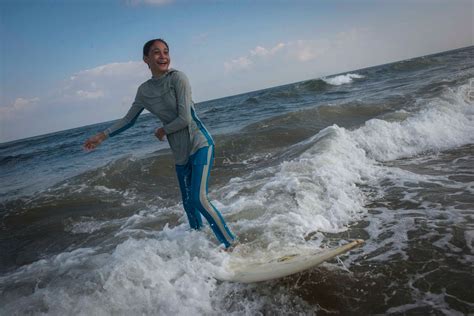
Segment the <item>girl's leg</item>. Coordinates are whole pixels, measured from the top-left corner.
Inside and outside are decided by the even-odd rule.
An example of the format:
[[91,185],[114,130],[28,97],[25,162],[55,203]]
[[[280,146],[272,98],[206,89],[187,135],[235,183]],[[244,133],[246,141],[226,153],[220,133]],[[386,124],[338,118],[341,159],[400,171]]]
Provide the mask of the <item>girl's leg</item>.
[[200,212],[195,208],[192,202],[191,195],[192,166],[190,162],[185,165],[176,165],[176,171],[179,185],[182,196],[183,206],[186,212],[189,222],[191,228],[198,230],[202,227],[202,220]]
[[[208,182],[214,157],[213,146],[202,148],[196,152],[190,160],[193,163],[191,177],[191,200],[194,205],[206,219],[209,223],[218,240],[225,245],[226,248],[231,246],[235,238],[225,222],[221,214],[209,200],[207,196],[208,190]],[[202,164],[203,162],[207,164]]]

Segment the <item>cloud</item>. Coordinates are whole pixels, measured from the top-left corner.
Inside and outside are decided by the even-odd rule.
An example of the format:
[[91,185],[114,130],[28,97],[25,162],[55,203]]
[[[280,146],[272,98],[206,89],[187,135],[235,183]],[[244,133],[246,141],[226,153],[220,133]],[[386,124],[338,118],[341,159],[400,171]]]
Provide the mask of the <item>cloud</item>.
[[27,111],[33,108],[37,105],[40,100],[39,97],[30,98],[26,98],[18,97],[13,103],[9,105],[4,107],[0,107],[0,116],[2,120],[9,119],[17,115]]
[[287,45],[283,43],[280,43],[278,44],[269,50],[261,46],[258,46],[254,49],[250,51],[250,55],[253,56],[266,56],[273,55],[286,46],[288,46]]
[[13,106],[14,109],[18,110],[22,110],[26,108],[30,107],[37,103],[39,100],[38,96],[34,98],[27,99],[25,98],[17,98],[14,103]]
[[278,43],[277,45],[269,49],[266,48],[260,45],[249,51],[249,52],[246,56],[242,56],[223,63],[226,72],[231,72],[229,71],[237,70],[250,69],[252,65],[260,59],[269,57],[274,55],[288,45],[283,43]]
[[[253,66],[258,66],[259,64],[267,62],[280,57],[284,57],[288,61],[293,62],[295,61],[304,63],[305,62],[311,61],[326,53],[330,47],[338,44],[341,40],[341,38],[348,37],[344,34],[341,34],[332,44],[327,40],[302,40],[290,41],[285,43],[281,42],[271,48],[267,48],[262,45],[259,45],[249,51],[246,55],[238,57],[224,63],[224,67],[226,72],[249,69]],[[353,32],[348,33],[353,37]]]
[[125,92],[133,95],[139,83],[143,82],[149,74],[149,72],[143,62],[139,61],[130,61],[121,63],[112,63],[80,71],[72,75],[69,79],[64,81],[56,95],[55,99],[67,102],[76,101],[106,99]]
[[143,62],[139,61],[130,61],[128,62],[117,63],[112,63],[99,66],[90,69],[82,70],[70,77],[71,80],[75,80],[79,77],[84,76],[96,76],[111,77],[129,74],[132,69],[132,71],[137,69],[137,67],[143,66]]
[[[150,78],[150,73],[146,65],[141,61],[129,61],[131,62],[112,63],[76,72],[63,81],[59,82],[54,90],[39,97],[28,98],[19,97],[7,107],[0,107],[0,118],[1,124],[0,135],[1,141],[16,139],[31,136],[32,133],[39,134],[107,121],[118,118],[125,114],[133,100],[137,89],[140,84]],[[28,129],[23,128],[28,125]]]
[[236,58],[224,63],[225,70],[228,72],[233,70],[240,69],[248,69],[251,65],[253,62],[250,58],[246,56],[241,56],[243,57]]
[[104,92],[100,90],[92,91],[77,90],[76,93],[80,98],[85,99],[96,99],[100,98],[104,96]]

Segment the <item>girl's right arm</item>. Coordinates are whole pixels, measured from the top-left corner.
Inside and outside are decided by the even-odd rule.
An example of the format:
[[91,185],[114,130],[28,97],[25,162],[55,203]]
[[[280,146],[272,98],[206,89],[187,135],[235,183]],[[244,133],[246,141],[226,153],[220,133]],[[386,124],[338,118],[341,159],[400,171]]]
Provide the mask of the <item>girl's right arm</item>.
[[89,151],[93,150],[99,145],[106,139],[110,137],[114,136],[133,126],[138,117],[144,109],[144,108],[139,100],[139,93],[137,90],[137,95],[131,107],[125,116],[121,119],[116,122],[110,127],[104,131],[97,134],[87,139],[83,146],[84,150]]

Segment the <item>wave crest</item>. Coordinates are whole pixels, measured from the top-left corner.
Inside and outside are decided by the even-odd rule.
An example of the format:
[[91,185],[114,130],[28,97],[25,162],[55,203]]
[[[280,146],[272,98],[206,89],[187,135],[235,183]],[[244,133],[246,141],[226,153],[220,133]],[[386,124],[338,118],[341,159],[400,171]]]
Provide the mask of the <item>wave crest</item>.
[[323,81],[331,85],[333,85],[337,86],[345,84],[349,84],[353,82],[353,79],[360,79],[365,78],[365,76],[354,73],[355,74],[350,73],[349,74],[339,75],[334,77],[326,78],[322,78]]

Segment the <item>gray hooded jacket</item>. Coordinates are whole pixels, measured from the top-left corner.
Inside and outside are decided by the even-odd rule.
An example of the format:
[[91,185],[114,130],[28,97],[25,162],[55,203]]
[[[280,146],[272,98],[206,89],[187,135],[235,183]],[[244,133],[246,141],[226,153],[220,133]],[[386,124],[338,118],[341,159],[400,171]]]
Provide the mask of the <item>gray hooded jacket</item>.
[[141,84],[137,91],[136,97],[131,107],[126,115],[104,131],[107,136],[112,137],[132,126],[142,111],[146,109],[153,114],[157,116],[162,123],[170,146],[175,158],[176,164],[181,165],[186,164],[190,156],[203,147],[214,145],[212,138],[202,123],[196,115],[191,95],[191,88],[188,79],[184,73],[174,69],[170,69],[167,73],[157,78],[154,77]]

